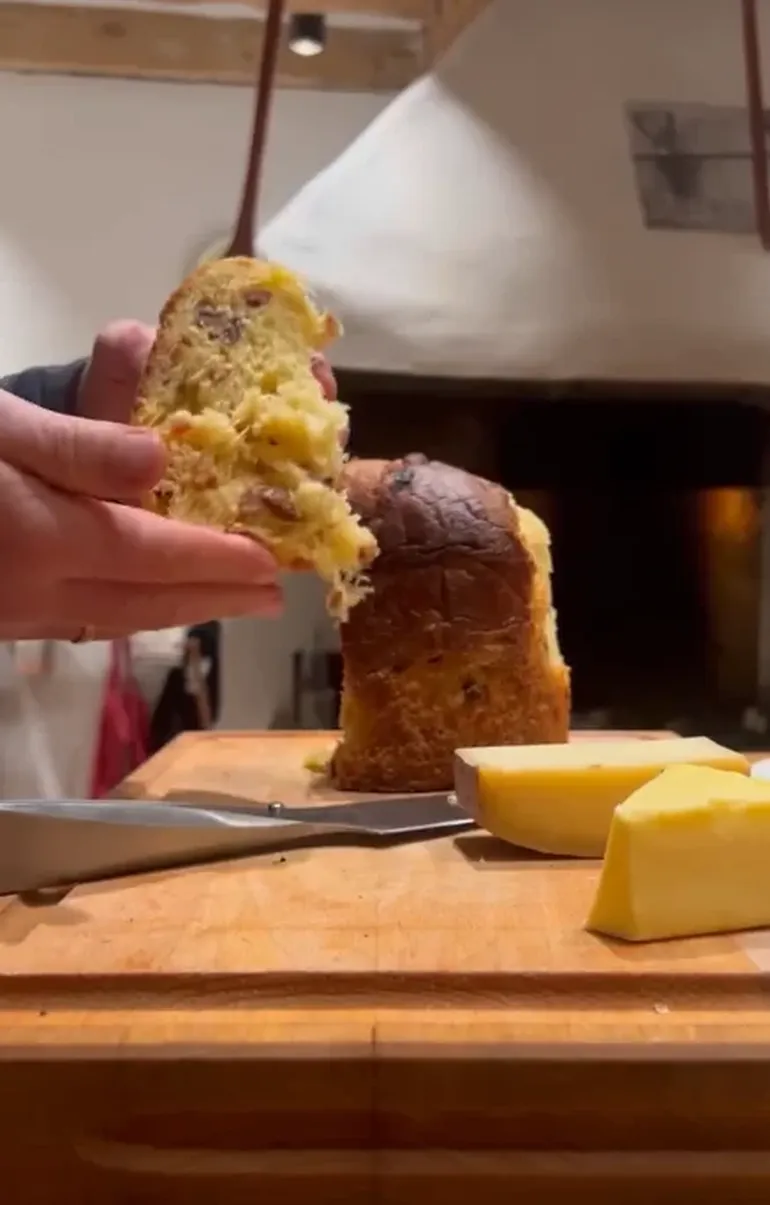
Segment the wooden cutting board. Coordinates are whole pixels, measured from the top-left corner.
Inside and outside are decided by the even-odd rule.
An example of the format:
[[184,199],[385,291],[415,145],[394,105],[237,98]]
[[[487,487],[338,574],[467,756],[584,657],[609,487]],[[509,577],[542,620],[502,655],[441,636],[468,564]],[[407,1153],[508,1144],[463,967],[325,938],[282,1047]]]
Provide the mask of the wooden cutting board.
[[[0,1171],[27,1175],[31,1202],[189,1201],[245,1202],[267,1186],[284,1201],[418,1201],[430,1186],[446,1201],[509,1201],[511,1183],[541,1205],[581,1186],[600,1200],[634,1199],[635,1184],[665,1200],[665,1192],[740,1205],[745,1182],[770,1187],[767,1135],[770,1118],[770,944],[764,937],[722,937],[631,947],[598,939],[583,929],[599,865],[531,856],[476,832],[387,850],[346,847],[299,851],[79,888],[58,905],[36,907],[5,900],[0,909],[0,1047],[5,1087],[0,1107]],[[303,767],[307,756],[333,747],[329,733],[205,734],[182,736],[125,783],[120,794],[151,799],[190,789],[303,803],[343,798],[322,785]]]

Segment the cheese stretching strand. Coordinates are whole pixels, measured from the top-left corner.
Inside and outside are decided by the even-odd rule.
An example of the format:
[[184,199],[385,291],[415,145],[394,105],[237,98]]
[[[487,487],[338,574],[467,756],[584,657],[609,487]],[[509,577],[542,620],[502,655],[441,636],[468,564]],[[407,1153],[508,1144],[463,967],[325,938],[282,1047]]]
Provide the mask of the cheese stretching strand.
[[637,789],[662,773],[668,766],[692,763],[749,774],[748,760],[706,738],[679,738],[654,742],[637,739],[458,750],[455,757],[455,788],[460,804],[476,818],[479,825],[505,841],[539,852],[580,857],[601,857],[605,849],[615,808]]
[[147,502],[156,512],[186,521],[249,534],[268,546],[282,566],[312,566],[330,586],[329,610],[341,620],[366,592],[365,570],[377,553],[376,541],[351,510],[342,486],[343,447],[348,418],[346,406],[326,399],[312,369],[312,359],[341,329],[332,317],[316,309],[295,276],[280,266],[246,258],[233,258],[205,263],[172,295],[161,314],[157,337],[140,388],[135,423],[158,429],[170,453],[166,474]]
[[683,766],[670,768],[629,797],[614,813],[606,856],[588,925],[592,931],[635,942],[736,931],[770,925],[770,783],[737,774],[703,767]]

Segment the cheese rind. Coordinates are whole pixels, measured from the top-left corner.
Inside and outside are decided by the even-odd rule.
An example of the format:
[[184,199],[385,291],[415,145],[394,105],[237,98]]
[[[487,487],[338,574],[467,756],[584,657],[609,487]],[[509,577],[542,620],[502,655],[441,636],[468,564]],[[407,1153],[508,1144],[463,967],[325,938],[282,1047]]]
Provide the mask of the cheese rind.
[[649,740],[586,741],[563,745],[547,745],[458,750],[455,756],[455,790],[460,804],[476,818],[478,824],[503,840],[538,852],[580,857],[602,857],[605,849],[615,808],[640,787],[659,776],[667,767],[687,763],[714,767],[748,776],[750,767],[746,758],[704,737]]
[[614,814],[606,855],[587,927],[592,931],[630,941],[647,941],[743,930],[770,925],[770,783],[739,774],[702,767],[682,766],[671,768],[633,794]]

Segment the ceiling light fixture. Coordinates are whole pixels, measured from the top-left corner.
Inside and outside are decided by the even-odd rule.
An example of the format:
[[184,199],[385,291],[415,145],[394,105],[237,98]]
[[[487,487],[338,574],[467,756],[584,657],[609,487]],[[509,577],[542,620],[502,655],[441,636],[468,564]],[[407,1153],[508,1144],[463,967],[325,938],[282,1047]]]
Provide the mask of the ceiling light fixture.
[[326,20],[324,14],[312,13],[298,13],[292,16],[289,33],[289,46],[292,52],[302,57],[312,57],[323,52],[326,41]]

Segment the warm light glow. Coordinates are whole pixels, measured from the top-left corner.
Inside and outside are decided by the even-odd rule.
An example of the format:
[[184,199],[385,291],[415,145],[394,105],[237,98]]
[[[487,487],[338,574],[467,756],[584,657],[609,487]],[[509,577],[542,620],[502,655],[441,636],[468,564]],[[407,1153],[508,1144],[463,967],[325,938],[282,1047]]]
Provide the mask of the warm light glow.
[[314,40],[305,38],[305,39],[300,38],[292,41],[291,46],[291,50],[296,54],[302,57],[312,57],[322,53],[324,47]]
[[292,52],[302,57],[311,57],[321,54],[325,48],[326,38],[326,22],[323,14],[311,13],[299,13],[294,15],[291,21],[289,35],[289,46]]
[[703,497],[705,526],[713,536],[722,538],[744,540],[752,536],[757,528],[759,516],[755,491],[744,488],[721,488],[705,491]]
[[708,636],[709,664],[715,689],[721,698],[744,704],[753,697],[756,688],[758,627],[760,598],[760,492],[750,488],[730,487],[705,490],[698,493],[699,548],[701,563],[704,615]]

